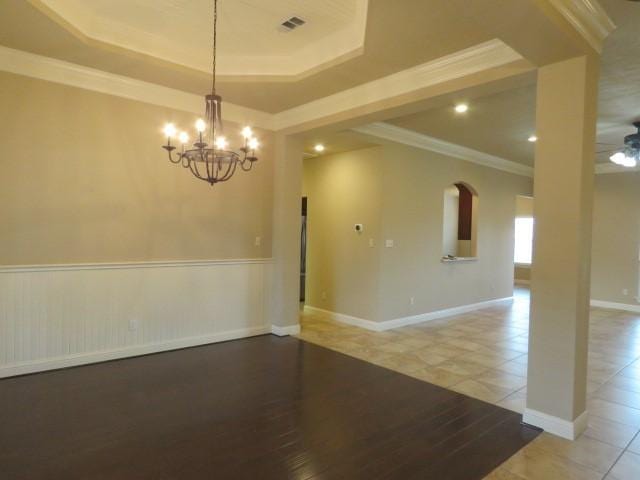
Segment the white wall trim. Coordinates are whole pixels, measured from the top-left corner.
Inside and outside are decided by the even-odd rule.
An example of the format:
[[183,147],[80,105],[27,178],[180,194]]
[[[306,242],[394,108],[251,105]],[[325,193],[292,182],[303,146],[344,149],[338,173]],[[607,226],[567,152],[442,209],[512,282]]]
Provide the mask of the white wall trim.
[[543,429],[547,432],[569,440],[575,440],[585,431],[588,425],[588,411],[583,412],[579,417],[572,421],[570,421],[546,414],[526,407],[523,416],[523,422]]
[[448,142],[384,122],[380,122],[354,128],[356,132],[377,137],[422,149],[446,155],[480,165],[527,177],[533,177],[533,168],[525,165],[456,144]]
[[365,106],[372,103],[406,94],[438,84],[444,83],[486,70],[506,65],[524,58],[500,39],[494,39],[437,59],[337,93],[276,114],[274,121],[275,130],[283,129],[333,115],[337,113]]
[[[524,58],[499,39],[495,39],[393,74],[275,114],[271,114],[225,102],[225,118],[241,124],[248,123],[258,127],[273,130],[284,129],[414,91],[508,64]],[[202,96],[123,76],[55,59],[5,47],[0,47],[0,70],[67,85],[198,114],[202,113],[203,100]]]
[[[52,82],[161,106],[202,115],[204,106],[203,96],[131,78],[44,56],[0,46],[0,70]],[[225,119],[242,124],[250,124],[260,128],[273,129],[273,115],[260,111],[225,102],[224,107]]]
[[550,0],[551,4],[597,52],[601,53],[604,41],[609,34],[615,30],[616,26],[605,10],[597,0]]
[[183,262],[158,262],[117,264],[42,266],[4,269],[0,277],[0,375],[12,375],[144,354],[272,332],[271,322],[266,319],[271,264],[269,259]]
[[338,322],[362,328],[373,331],[382,331],[381,324],[373,321],[364,319],[319,308],[307,305],[304,305],[304,311],[312,313],[319,313],[325,315]]
[[336,321],[374,331],[384,331],[433,320],[462,314],[500,304],[507,301],[511,301],[514,297],[506,297],[465,305],[459,306],[426,313],[384,321],[378,322],[351,316],[310,306],[304,306],[306,311],[324,314]]
[[594,299],[591,299],[590,304],[592,307],[596,307],[610,309],[626,311],[637,313],[640,313],[640,305],[627,304],[607,301]]
[[93,263],[71,264],[56,264],[0,266],[0,274],[7,273],[22,273],[41,272],[64,271],[95,270],[129,269],[152,268],[185,267],[204,267],[220,265],[266,264],[273,263],[273,258],[255,258],[253,259],[226,259],[204,260],[183,260],[161,261],[126,262],[110,263]]
[[296,335],[300,334],[301,329],[299,324],[297,325],[283,326],[271,325],[271,333],[277,336],[283,337],[284,336]]
[[[460,159],[483,166],[500,170],[515,174],[532,178],[535,168],[509,160],[423,134],[384,122],[378,122],[351,129],[356,132],[434,152]],[[598,163],[595,167],[595,174],[626,173],[640,171],[640,166],[633,168],[624,167],[610,163]]]
[[514,284],[517,285],[521,285],[526,286],[530,285],[530,280],[522,279],[514,279]]
[[611,162],[607,162],[605,163],[597,163],[595,166],[595,173],[598,174],[626,173],[640,171],[640,166],[630,168],[615,164]]
[[185,338],[155,343],[144,344],[97,352],[82,353],[52,358],[18,363],[0,366],[0,379],[13,376],[83,365],[173,350],[227,341],[271,333],[271,328],[267,326],[261,326]]

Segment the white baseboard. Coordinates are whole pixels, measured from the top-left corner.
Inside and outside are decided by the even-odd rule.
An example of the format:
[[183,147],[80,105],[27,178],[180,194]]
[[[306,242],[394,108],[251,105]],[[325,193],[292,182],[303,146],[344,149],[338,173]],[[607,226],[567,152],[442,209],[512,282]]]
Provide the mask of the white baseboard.
[[640,313],[640,305],[627,304],[591,299],[590,304],[592,307],[596,307],[610,309],[620,310],[632,312],[636,313]]
[[281,326],[271,325],[271,333],[277,336],[283,337],[281,336],[298,335],[300,332],[300,325]]
[[379,322],[369,320],[351,316],[310,306],[304,306],[305,310],[312,312],[322,313],[339,322],[363,328],[374,331],[382,331],[438,319],[462,314],[488,307],[512,300],[513,296],[504,298],[496,299],[431,312]]
[[305,305],[303,310],[313,313],[320,313],[325,315],[336,321],[369,330],[376,331],[381,331],[380,323],[376,322],[331,311],[307,305]]
[[33,373],[88,364],[173,350],[215,343],[271,333],[272,329],[268,326],[261,326],[242,329],[155,343],[126,347],[110,350],[77,354],[0,366],[0,378],[3,378]]
[[530,285],[530,280],[522,279],[514,279],[514,284],[517,285],[523,285],[527,286]]
[[574,440],[580,436],[586,429],[588,425],[588,414],[587,410],[574,420],[570,421],[546,414],[532,409],[526,408],[523,415],[523,422],[543,429],[547,432],[566,439]]

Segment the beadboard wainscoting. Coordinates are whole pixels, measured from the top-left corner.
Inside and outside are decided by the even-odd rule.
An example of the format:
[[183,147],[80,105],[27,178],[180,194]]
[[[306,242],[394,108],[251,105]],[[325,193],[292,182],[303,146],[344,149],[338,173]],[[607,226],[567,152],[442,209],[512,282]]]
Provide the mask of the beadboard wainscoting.
[[193,261],[112,264],[0,267],[0,377],[4,377],[197,345],[267,333],[273,331],[265,312],[265,288],[272,262],[269,258],[249,260]]

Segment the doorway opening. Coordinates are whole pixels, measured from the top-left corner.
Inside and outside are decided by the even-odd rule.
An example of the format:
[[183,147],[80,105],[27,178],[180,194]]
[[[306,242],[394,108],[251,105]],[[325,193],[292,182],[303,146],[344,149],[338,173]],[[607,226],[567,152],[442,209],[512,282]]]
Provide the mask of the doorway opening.
[[300,303],[305,303],[306,274],[306,258],[307,236],[307,197],[302,197],[301,208],[301,246],[300,269],[300,286],[299,299]]

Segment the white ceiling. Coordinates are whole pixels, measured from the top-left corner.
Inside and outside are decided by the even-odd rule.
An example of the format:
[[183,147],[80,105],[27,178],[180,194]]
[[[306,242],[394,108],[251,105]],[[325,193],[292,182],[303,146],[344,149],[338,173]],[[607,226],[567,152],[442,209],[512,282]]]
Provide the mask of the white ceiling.
[[[254,75],[297,76],[361,53],[365,35],[368,0],[218,0],[218,68],[221,75]],[[213,0],[41,0],[45,5],[87,37],[199,70],[210,71],[211,53]],[[293,15],[303,19],[308,23],[292,31],[284,31],[279,25]]]

